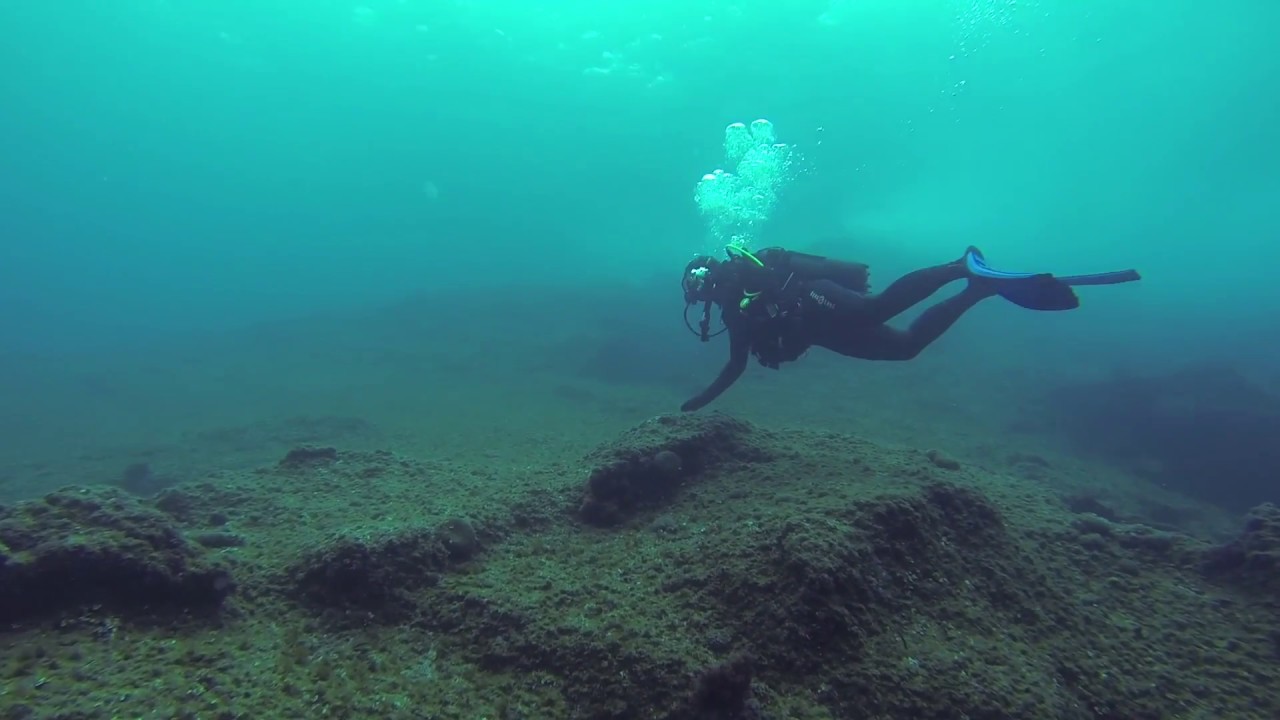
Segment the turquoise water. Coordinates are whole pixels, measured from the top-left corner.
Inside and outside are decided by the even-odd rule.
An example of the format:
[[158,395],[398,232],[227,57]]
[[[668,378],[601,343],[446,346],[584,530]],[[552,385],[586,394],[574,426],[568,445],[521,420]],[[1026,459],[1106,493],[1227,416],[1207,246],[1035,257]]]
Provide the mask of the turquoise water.
[[[46,394],[22,395],[54,357],[192,342],[237,328],[384,305],[423,293],[449,295],[450,312],[501,335],[506,317],[469,299],[533,287],[574,296],[555,321],[579,327],[575,314],[630,293],[664,343],[700,364],[673,368],[695,390],[719,367],[723,346],[698,347],[680,324],[674,276],[692,254],[715,245],[694,196],[700,178],[725,165],[725,126],[766,118],[797,159],[755,240],[870,261],[880,287],[901,271],[957,257],[967,243],[979,244],[996,265],[1074,273],[1136,267],[1146,276],[1142,284],[1086,290],[1081,311],[1045,319],[998,303],[974,313],[937,350],[940,363],[1042,368],[1047,376],[1223,359],[1272,378],[1279,296],[1270,270],[1279,228],[1278,55],[1271,50],[1280,7],[1274,3],[1119,3],[1078,0],[735,2],[329,2],[152,0],[148,2],[5,3],[0,8],[0,224],[0,317],[10,397],[25,399],[7,425],[27,428],[31,411],[49,416],[43,427],[87,414]],[[680,392],[653,399],[650,414],[678,407]],[[183,417],[199,418],[202,406],[193,400]]]
[[119,330],[139,332],[240,323],[331,305],[375,302],[439,283],[499,283],[536,262],[540,278],[667,272],[700,245],[703,229],[691,200],[692,184],[719,161],[721,129],[729,122],[769,118],[783,140],[806,150],[812,167],[777,210],[768,240],[790,244],[847,230],[858,240],[847,252],[905,265],[948,256],[973,239],[1006,263],[1077,268],[1141,265],[1149,281],[1119,302],[1175,324],[1213,325],[1271,311],[1277,300],[1263,262],[1277,231],[1276,99],[1267,89],[1280,61],[1268,48],[1280,11],[1273,3],[927,2],[798,2],[794,3],[234,2],[10,3],[0,10],[3,42],[4,292],[7,342],[73,344]]

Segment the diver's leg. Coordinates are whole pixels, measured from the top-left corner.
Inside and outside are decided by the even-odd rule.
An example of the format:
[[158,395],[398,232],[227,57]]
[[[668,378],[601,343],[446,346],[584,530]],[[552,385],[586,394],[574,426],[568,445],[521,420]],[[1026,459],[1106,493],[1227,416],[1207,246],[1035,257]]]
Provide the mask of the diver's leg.
[[948,283],[968,277],[963,263],[953,262],[946,264],[915,270],[897,279],[881,293],[872,296],[876,318],[875,322],[882,323],[898,315],[932,295]]
[[866,325],[874,325],[884,323],[932,295],[948,283],[968,277],[963,263],[954,262],[917,270],[900,277],[882,292],[875,294],[864,294],[852,292],[832,281],[820,280],[808,284],[806,303],[818,303],[845,322]]
[[943,334],[967,311],[983,299],[993,295],[986,287],[971,285],[963,291],[928,308],[915,319],[905,331],[882,324],[841,328],[829,327],[815,339],[814,344],[825,347],[846,356],[870,360],[902,361],[912,359]]

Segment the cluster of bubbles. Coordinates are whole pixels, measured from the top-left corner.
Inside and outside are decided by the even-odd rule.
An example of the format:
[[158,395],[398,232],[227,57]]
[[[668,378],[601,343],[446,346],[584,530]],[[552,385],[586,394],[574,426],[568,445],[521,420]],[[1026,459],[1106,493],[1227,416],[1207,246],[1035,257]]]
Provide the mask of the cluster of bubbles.
[[736,122],[726,126],[724,144],[726,166],[733,170],[718,169],[703,176],[696,186],[695,200],[708,225],[714,241],[718,244],[749,248],[755,235],[774,209],[780,193],[793,177],[798,155],[792,146],[777,142],[773,124],[766,119],[756,119],[749,126]]
[[[952,65],[951,71],[954,78],[967,70],[966,59],[979,53],[995,39],[1008,33],[1019,35],[1022,31],[1018,25],[1017,19],[1019,8],[1024,11],[1035,10],[1039,0],[952,0],[954,13],[953,31],[954,35],[954,50],[948,59]],[[954,79],[950,86],[940,90],[940,94],[956,97],[967,91],[968,79]],[[933,113],[936,108],[931,106],[928,112]],[[956,116],[955,121],[959,122],[960,118]]]
[[[1000,29],[1013,23],[1019,7],[1019,0],[955,0],[955,20],[957,51],[952,57],[966,57],[985,48]],[[1023,9],[1034,9],[1037,0],[1022,0]]]

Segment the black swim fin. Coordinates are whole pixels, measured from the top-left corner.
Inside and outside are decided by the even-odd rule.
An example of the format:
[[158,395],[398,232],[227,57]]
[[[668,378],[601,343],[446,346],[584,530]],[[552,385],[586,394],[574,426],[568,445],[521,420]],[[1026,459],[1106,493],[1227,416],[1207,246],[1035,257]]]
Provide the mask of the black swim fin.
[[1029,273],[998,271],[987,265],[981,251],[971,246],[965,253],[964,259],[968,273],[977,282],[990,283],[997,294],[1015,304],[1028,309],[1042,311],[1060,311],[1079,308],[1079,299],[1070,285],[1048,273]]
[[1029,278],[1000,280],[998,294],[1005,299],[1023,308],[1040,311],[1060,311],[1076,309],[1080,304],[1079,298],[1071,287],[1051,275],[1041,274]]

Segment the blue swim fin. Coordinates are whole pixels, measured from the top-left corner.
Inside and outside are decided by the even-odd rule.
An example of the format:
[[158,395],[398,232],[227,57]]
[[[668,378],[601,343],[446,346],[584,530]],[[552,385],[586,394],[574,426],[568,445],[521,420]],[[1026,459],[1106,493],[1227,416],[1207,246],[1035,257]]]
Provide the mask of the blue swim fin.
[[1058,280],[1070,286],[1095,285],[1109,285],[1137,281],[1141,279],[1139,272],[1133,269],[1082,275],[1059,277]]
[[1140,275],[1134,270],[1128,270],[1094,274],[1060,277],[1047,273],[1010,272],[997,270],[987,265],[981,251],[971,246],[964,255],[966,268],[971,277],[983,281],[991,282],[999,295],[1019,306],[1033,310],[1054,311],[1076,309],[1080,304],[1072,286],[1115,284],[1140,280]]

